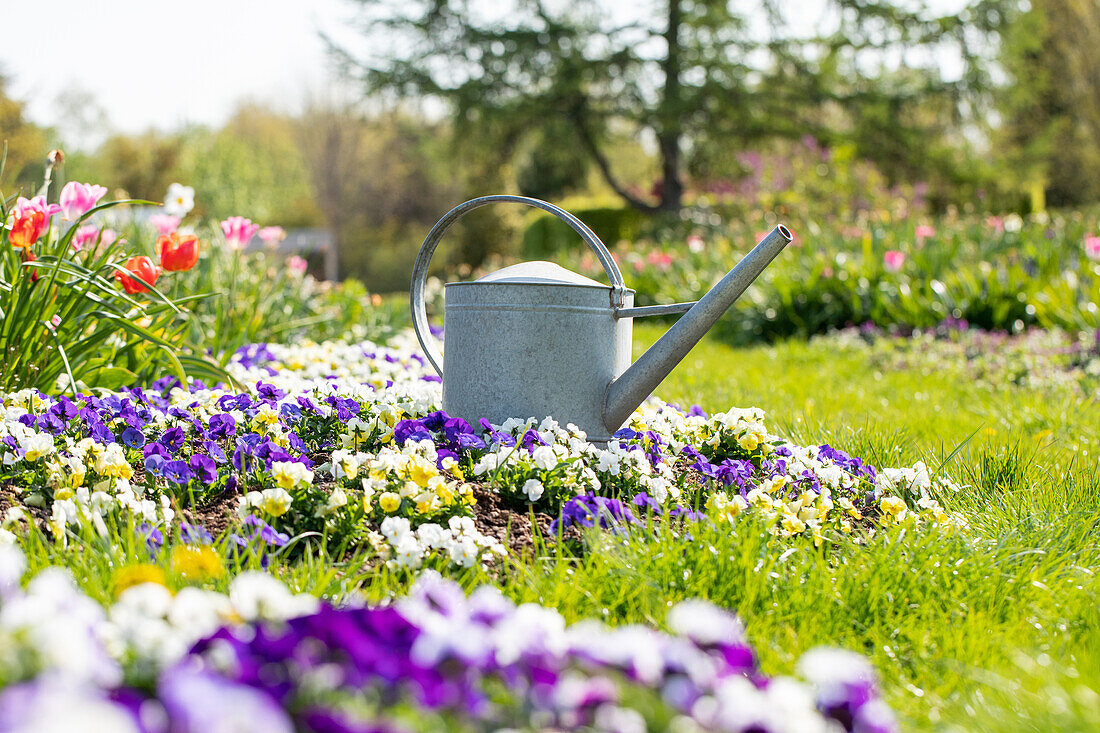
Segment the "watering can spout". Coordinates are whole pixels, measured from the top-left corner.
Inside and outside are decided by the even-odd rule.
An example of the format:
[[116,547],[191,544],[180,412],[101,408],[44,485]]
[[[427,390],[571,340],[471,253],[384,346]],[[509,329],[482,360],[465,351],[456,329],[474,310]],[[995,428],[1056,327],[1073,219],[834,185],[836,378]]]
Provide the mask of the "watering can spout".
[[[777,226],[703,297],[697,302],[629,368],[609,385],[605,395],[603,410],[603,422],[611,434],[615,433],[638,406],[675,367],[704,335],[791,240],[793,235],[783,226]],[[664,312],[660,306],[655,308],[623,309],[622,317]]]

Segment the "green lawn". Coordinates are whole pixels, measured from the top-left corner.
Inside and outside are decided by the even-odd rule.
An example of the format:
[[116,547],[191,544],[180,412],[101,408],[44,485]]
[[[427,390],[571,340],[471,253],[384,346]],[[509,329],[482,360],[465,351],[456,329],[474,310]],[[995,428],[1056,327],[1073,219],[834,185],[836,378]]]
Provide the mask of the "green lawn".
[[[770,423],[788,437],[806,442],[835,442],[837,446],[855,449],[888,445],[902,451],[899,460],[907,463],[932,456],[945,456],[966,442],[966,456],[975,450],[1015,446],[1047,465],[1075,459],[1078,464],[1095,464],[1100,456],[1100,402],[1085,400],[1067,390],[1028,391],[1008,385],[994,386],[974,382],[948,362],[934,370],[887,371],[876,367],[863,353],[837,345],[836,340],[820,339],[809,342],[794,340],[771,346],[732,348],[714,339],[701,342],[657,390],[658,397],[685,406],[697,403],[710,412],[734,407],[759,406],[767,412]],[[646,325],[635,329],[635,356],[662,334],[662,328]]]
[[[906,465],[921,458],[934,468],[964,444],[944,469],[967,486],[960,496],[944,498],[945,507],[965,513],[972,526],[964,537],[892,534],[863,547],[840,548],[827,557],[803,548],[781,561],[763,532],[743,524],[734,535],[707,531],[680,552],[662,552],[638,546],[592,556],[572,582],[598,598],[583,610],[605,604],[629,616],[667,600],[700,594],[739,610],[768,668],[784,670],[801,651],[821,643],[837,644],[869,654],[887,683],[887,696],[911,730],[1097,730],[1100,726],[1100,598],[1095,574],[1100,567],[1097,528],[1100,524],[1100,403],[1065,390],[1032,391],[1010,386],[989,387],[977,384],[950,363],[933,370],[884,371],[859,352],[822,340],[737,349],[710,340],[697,346],[658,391],[662,398],[686,406],[696,402],[709,411],[754,405],[766,409],[774,430],[803,442],[833,442],[880,465]],[[660,336],[661,328],[646,326],[636,330],[636,353]],[[560,591],[549,599],[568,606],[579,603]],[[545,580],[535,584],[551,593],[558,586]]]

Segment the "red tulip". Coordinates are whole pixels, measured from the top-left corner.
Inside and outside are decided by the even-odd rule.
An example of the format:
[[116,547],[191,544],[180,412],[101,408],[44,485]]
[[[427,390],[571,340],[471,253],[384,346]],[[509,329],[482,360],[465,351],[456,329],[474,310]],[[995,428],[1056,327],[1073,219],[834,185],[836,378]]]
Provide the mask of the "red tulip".
[[[34,262],[37,258],[35,254],[28,248],[24,248],[21,253],[23,262]],[[38,268],[28,268],[30,271],[30,278],[32,283],[37,282],[39,278]]]
[[157,251],[159,255],[161,267],[168,271],[185,271],[190,269],[196,264],[199,254],[199,244],[196,235],[181,235],[174,233],[160,236],[157,241]]
[[148,257],[143,255],[130,258],[124,264],[125,269],[137,278],[132,277],[120,271],[115,272],[115,277],[121,285],[126,293],[133,294],[147,292],[150,286],[154,285],[160,273],[160,268]]

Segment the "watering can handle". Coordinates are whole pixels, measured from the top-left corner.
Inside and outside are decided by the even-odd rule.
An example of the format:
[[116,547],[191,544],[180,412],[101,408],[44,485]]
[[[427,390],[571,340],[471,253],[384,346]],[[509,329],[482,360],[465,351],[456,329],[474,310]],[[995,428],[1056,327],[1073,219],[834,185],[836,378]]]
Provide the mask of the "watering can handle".
[[415,331],[419,341],[428,359],[438,374],[442,376],[442,357],[431,333],[426,315],[424,294],[429,263],[445,231],[456,221],[468,212],[485,205],[498,202],[518,203],[545,210],[567,223],[592,249],[603,266],[612,287],[612,308],[621,307],[626,289],[625,282],[611,254],[594,232],[573,215],[550,203],[529,197],[499,194],[476,198],[456,206],[439,220],[429,232],[420,250],[413,269],[411,291],[411,306]]

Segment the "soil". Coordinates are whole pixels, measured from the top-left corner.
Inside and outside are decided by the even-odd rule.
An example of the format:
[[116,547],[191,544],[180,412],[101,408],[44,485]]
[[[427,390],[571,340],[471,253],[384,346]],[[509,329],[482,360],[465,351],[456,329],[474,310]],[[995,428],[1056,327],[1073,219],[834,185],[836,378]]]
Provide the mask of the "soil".
[[[474,521],[477,528],[482,534],[495,537],[508,548],[511,555],[518,556],[533,554],[540,545],[550,544],[558,541],[557,533],[551,531],[550,525],[556,516],[547,513],[537,512],[533,514],[534,526],[532,526],[532,514],[509,507],[500,495],[481,486],[476,486],[473,493],[476,500]],[[576,527],[568,527],[562,533],[562,539],[566,541],[577,540],[581,537]]]

